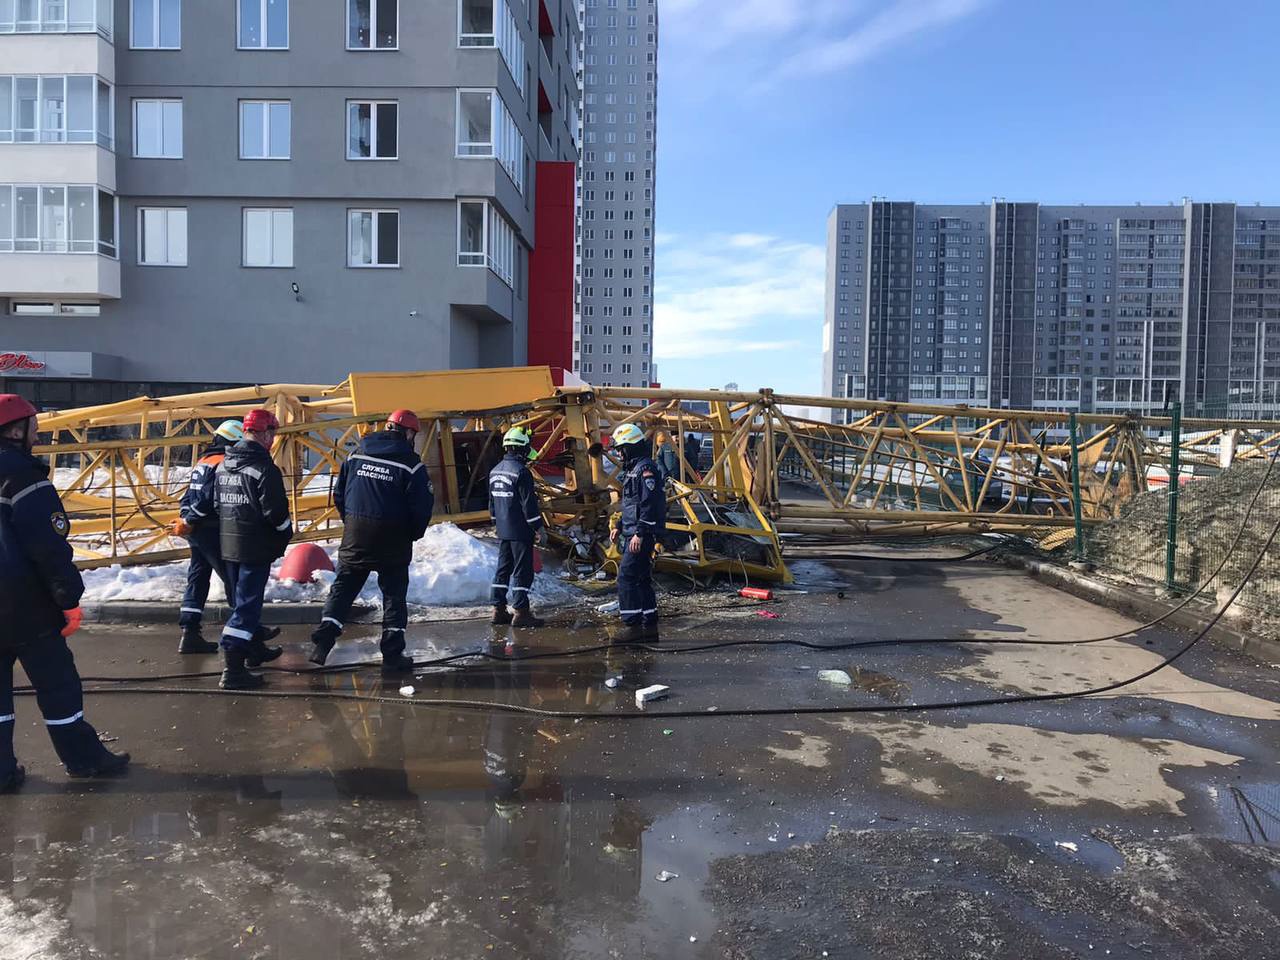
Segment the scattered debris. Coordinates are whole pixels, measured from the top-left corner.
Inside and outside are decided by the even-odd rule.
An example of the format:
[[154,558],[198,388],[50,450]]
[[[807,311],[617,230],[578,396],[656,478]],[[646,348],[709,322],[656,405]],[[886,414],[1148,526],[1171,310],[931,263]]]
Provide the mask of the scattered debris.
[[654,685],[637,690],[635,694],[635,702],[638,707],[643,707],[646,703],[657,700],[666,698],[669,692],[669,687],[662,685]]
[[674,734],[674,730],[669,728],[662,731],[664,736],[670,736]]
[[605,682],[606,687],[610,689],[617,689],[622,682],[622,678],[620,675],[607,678]]
[[399,690],[400,695],[407,698],[415,696],[416,689],[412,686],[407,685],[401,687]]
[[1077,853],[1079,849],[1078,844],[1071,842],[1056,841],[1055,846],[1072,853]]
[[553,743],[558,744],[561,742],[561,738],[558,736],[544,729],[539,728],[537,731],[538,734]]
[[666,870],[663,870],[657,874],[656,879],[659,882],[666,883],[673,879],[678,879],[680,875]]
[[1005,779],[1004,775],[997,775],[995,779],[996,779],[997,782],[1003,782]]
[[780,619],[779,614],[769,610],[761,610],[757,612],[757,616],[767,619],[773,620]]
[[596,607],[597,612],[604,613],[616,613],[619,609],[619,602],[614,600]]
[[100,733],[98,738],[101,743],[111,743],[116,742],[120,739],[104,731],[105,732]]
[[848,686],[852,684],[852,678],[845,670],[820,670],[817,676],[819,680],[838,685]]

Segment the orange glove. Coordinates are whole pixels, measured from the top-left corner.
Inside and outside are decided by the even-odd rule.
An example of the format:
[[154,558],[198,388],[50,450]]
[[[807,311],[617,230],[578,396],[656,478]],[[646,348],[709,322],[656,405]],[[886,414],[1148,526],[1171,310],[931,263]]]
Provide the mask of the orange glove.
[[63,611],[67,623],[60,633],[63,638],[68,638],[78,631],[82,625],[83,615],[83,609],[78,606],[70,610]]
[[192,531],[190,524],[182,518],[178,518],[171,522],[171,531],[174,536],[184,538],[188,537]]

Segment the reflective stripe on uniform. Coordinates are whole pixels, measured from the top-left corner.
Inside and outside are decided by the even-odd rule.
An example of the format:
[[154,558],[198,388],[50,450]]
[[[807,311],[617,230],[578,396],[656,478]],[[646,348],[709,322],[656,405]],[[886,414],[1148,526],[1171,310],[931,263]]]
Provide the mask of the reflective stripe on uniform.
[[538,523],[542,522],[542,517],[540,515],[533,517],[526,517],[527,522],[532,523]]
[[643,614],[643,611],[639,609],[635,609],[633,610],[620,610],[618,611],[620,615],[625,616],[639,614]]
[[23,490],[15,496],[11,498],[0,498],[0,503],[12,506],[14,505],[29,493],[47,487],[54,487],[53,483],[47,480],[44,480],[30,486]]
[[508,589],[508,586],[505,584],[492,583],[491,587],[495,589],[506,590]]
[[287,518],[284,522],[280,524],[275,527],[276,530],[282,532],[286,529],[291,525],[291,518]]
[[202,614],[204,608],[184,607],[180,607],[180,613]]
[[530,588],[517,586],[510,588],[512,592],[529,592]]
[[256,480],[261,480],[264,474],[258,469],[253,467],[243,467],[240,471]]
[[333,624],[340,630],[344,629],[344,624],[333,617],[325,616],[322,619],[322,623],[327,622]]
[[253,633],[228,627],[224,627],[222,632],[223,636],[229,636],[248,641],[253,640]]
[[383,633],[397,633],[395,632],[403,633],[405,632],[405,628],[383,628]]
[[652,609],[648,609],[640,611],[643,615],[653,614],[657,612],[657,607]]
[[83,718],[83,711],[79,711],[70,717],[56,720],[46,719],[44,723],[48,726],[57,726],[68,725],[77,722]]

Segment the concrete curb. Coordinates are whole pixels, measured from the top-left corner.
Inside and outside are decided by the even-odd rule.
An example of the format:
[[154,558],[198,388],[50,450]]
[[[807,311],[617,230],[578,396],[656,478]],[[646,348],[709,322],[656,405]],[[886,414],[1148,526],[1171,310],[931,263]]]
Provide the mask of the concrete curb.
[[[118,624],[167,624],[176,626],[179,614],[179,603],[175,601],[108,601],[99,603],[87,603],[82,605],[85,623]],[[319,624],[324,604],[313,602],[302,603],[268,603],[263,606],[262,622],[271,625]],[[230,609],[224,603],[206,605],[203,619],[206,624],[224,623],[230,614]],[[361,622],[376,612],[377,608],[366,605],[355,605],[348,622]]]
[[[1064,567],[1032,557],[1013,554],[1003,554],[997,562],[1019,569],[1060,590],[1112,609],[1144,622],[1154,620],[1168,613],[1176,603],[1142,594],[1118,584],[1085,575]],[[1210,640],[1268,662],[1280,662],[1280,641],[1241,631],[1219,621],[1207,634]],[[1205,610],[1193,604],[1174,613],[1164,623],[1173,628],[1190,633],[1197,633],[1204,628],[1210,616]]]

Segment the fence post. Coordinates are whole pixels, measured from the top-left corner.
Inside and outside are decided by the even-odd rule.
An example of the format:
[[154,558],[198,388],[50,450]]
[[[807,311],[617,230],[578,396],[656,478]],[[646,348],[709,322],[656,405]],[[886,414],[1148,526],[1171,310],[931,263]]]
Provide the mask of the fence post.
[[1071,411],[1069,419],[1071,459],[1071,472],[1073,511],[1075,538],[1074,559],[1078,561],[1085,561],[1085,548],[1082,513],[1080,475],[1079,464],[1079,451],[1077,429],[1077,412]]
[[1171,445],[1169,463],[1169,496],[1165,571],[1167,588],[1171,591],[1176,590],[1176,564],[1177,542],[1178,508],[1180,492],[1180,457],[1181,405],[1180,401],[1175,401],[1172,406]]

